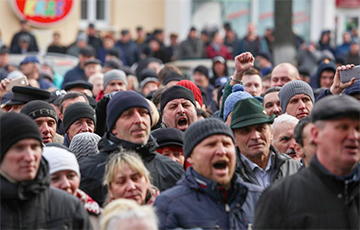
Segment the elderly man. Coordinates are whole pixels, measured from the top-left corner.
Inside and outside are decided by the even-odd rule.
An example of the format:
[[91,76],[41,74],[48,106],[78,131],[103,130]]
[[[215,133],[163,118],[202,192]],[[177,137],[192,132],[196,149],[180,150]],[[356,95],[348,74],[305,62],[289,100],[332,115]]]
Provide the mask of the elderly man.
[[285,84],[281,89],[279,93],[280,103],[283,112],[300,119],[309,115],[313,107],[315,101],[314,94],[310,86],[305,82],[299,80],[295,80]]
[[254,207],[263,189],[258,186],[244,182],[235,172],[236,160],[236,153],[233,134],[230,128],[218,119],[210,118],[193,123],[185,132],[184,147],[185,158],[192,166],[187,168],[186,175],[175,187],[163,193],[157,197],[154,205],[158,213],[160,225],[160,229],[173,229],[177,228],[184,229],[192,228],[209,229],[248,229],[253,220]]
[[253,98],[248,98],[239,101],[235,104],[232,116],[231,127],[234,133],[237,146],[240,152],[238,159],[237,171],[244,180],[261,186],[265,188],[279,179],[290,175],[297,172],[301,165],[300,163],[283,154],[279,154],[275,148],[271,145],[272,133],[271,123],[273,123],[275,116],[268,117],[259,101]]
[[157,145],[150,135],[151,123],[151,112],[150,107],[146,99],[139,94],[133,91],[120,91],[113,96],[107,106],[106,124],[108,130],[100,141],[99,146],[100,153],[92,155],[80,162],[81,170],[81,188],[100,204],[102,204],[106,196],[107,189],[102,184],[105,168],[106,161],[111,153],[117,152],[120,148],[135,151],[140,155],[146,167],[152,176],[154,185],[162,191],[174,186],[184,172],[181,165],[160,154],[156,153],[155,149]]
[[104,74],[103,87],[104,91],[103,89],[104,94],[110,93],[111,92],[122,91],[126,91],[127,89],[128,83],[125,72],[121,70],[111,70]]
[[284,85],[288,82],[295,80],[299,80],[300,79],[298,70],[297,69],[295,66],[289,63],[281,63],[274,67],[274,68],[271,74],[271,87],[278,86],[282,87]]
[[63,124],[64,130],[66,134],[64,140],[64,146],[69,147],[71,141],[76,134],[84,132],[89,132],[94,133],[96,120],[95,112],[90,105],[82,102],[78,102],[68,106],[64,114]]
[[89,218],[81,201],[73,196],[54,188],[50,187],[50,176],[47,162],[42,157],[42,138],[38,128],[32,119],[23,114],[12,113],[8,113],[0,116],[0,133],[1,142],[0,175],[0,187],[1,207],[0,223],[1,229],[19,229],[23,228],[34,229],[53,229],[61,227],[67,229],[87,229],[91,228]]
[[170,128],[175,128],[184,131],[194,122],[197,120],[196,108],[196,104],[194,96],[192,92],[188,89],[184,87],[176,85],[171,87],[164,91],[161,97],[161,105],[162,121],[164,126]]
[[265,93],[263,99],[263,106],[267,114],[267,115],[272,116],[273,114],[277,117],[281,115],[282,114],[282,110],[280,104],[280,100],[278,96],[279,92],[281,89],[281,87],[271,87],[273,88],[269,88]]
[[310,163],[313,156],[315,155],[316,151],[316,146],[311,136],[310,131],[313,125],[311,121],[310,115],[306,117],[301,119],[295,127],[294,132],[294,137],[296,142],[295,145],[295,152],[302,158],[302,162],[305,167],[308,167]]
[[277,149],[279,153],[283,153],[288,155],[294,159],[300,162],[301,161],[301,157],[299,155],[295,150],[295,145],[296,143],[294,137],[294,129],[297,124],[299,120],[296,118],[292,116],[287,114],[283,114],[276,118],[275,119],[273,125],[272,123],[273,133],[273,138],[272,142],[273,146]]
[[61,144],[63,143],[63,139],[60,135],[58,136],[56,135],[57,123],[57,116],[54,108],[47,102],[39,100],[35,100],[28,103],[21,109],[20,113],[27,115],[33,119],[38,126],[42,137],[42,142],[46,144],[55,142],[55,137],[59,138],[57,142]]
[[360,193],[359,185],[360,171],[360,125],[359,121],[360,113],[360,103],[355,99],[345,95],[333,95],[325,98],[316,103],[311,114],[311,119],[314,125],[311,129],[311,135],[317,147],[316,153],[308,167],[272,186],[263,193],[256,208],[254,229],[360,229],[360,221],[359,201]]

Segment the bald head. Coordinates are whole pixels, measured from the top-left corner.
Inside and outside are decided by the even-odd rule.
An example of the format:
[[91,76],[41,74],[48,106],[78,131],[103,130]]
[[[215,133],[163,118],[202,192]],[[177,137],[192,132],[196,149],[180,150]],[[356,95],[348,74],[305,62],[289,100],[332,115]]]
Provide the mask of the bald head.
[[300,79],[299,77],[299,73],[296,67],[293,65],[289,63],[279,63],[273,70],[271,76],[271,87],[278,86],[282,87],[282,86],[288,82],[293,81],[291,80],[296,80]]

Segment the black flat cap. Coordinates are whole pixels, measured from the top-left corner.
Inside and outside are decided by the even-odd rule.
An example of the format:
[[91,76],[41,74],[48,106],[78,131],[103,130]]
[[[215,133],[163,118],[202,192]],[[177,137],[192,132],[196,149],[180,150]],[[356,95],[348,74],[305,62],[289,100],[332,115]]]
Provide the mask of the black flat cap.
[[58,89],[53,91],[49,94],[51,94],[49,99],[47,101],[52,104],[59,106],[60,104],[61,99],[67,92],[64,90],[62,90]]
[[114,69],[120,69],[122,65],[122,62],[118,59],[112,58],[114,59],[111,59],[107,61],[104,63],[104,67],[108,67]]
[[165,128],[161,129],[158,129],[151,132],[152,136],[156,139],[156,141],[160,147],[158,148],[170,145],[183,146],[184,132],[174,128]]
[[341,117],[344,118],[355,118],[360,119],[360,102],[354,98],[350,96],[346,95],[329,95],[320,100],[316,102],[311,113],[311,119],[313,123],[319,120],[331,120],[336,119]]
[[96,64],[101,65],[101,61],[97,59],[91,59],[87,61],[84,63],[84,66],[86,66],[90,64]]
[[68,91],[73,88],[82,88],[91,90],[93,89],[93,85],[91,83],[81,80],[77,80],[79,81],[74,81],[66,83],[64,86],[64,90],[67,91]]
[[35,100],[46,100],[50,98],[50,92],[33,87],[28,86],[26,87],[18,86],[14,86],[12,89],[13,95],[12,99],[6,104],[9,105],[18,105],[25,104],[30,101]]
[[79,54],[83,55],[88,57],[95,56],[95,50],[93,48],[85,47],[86,48],[82,48],[79,52]]

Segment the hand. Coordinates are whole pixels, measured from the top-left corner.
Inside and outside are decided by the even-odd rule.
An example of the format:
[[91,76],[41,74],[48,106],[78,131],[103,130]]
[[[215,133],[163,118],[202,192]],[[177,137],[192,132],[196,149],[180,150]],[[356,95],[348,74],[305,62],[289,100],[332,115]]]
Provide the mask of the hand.
[[340,75],[340,71],[350,69],[354,67],[356,65],[352,64],[347,64],[349,65],[344,65],[337,67],[332,86],[330,88],[330,92],[334,95],[341,94],[344,89],[349,87],[354,84],[355,80],[355,78],[352,78],[349,82],[343,83],[341,81]]
[[5,94],[8,92],[6,88],[6,86],[10,83],[11,79],[4,78],[6,79],[1,80],[0,85],[0,97],[1,99],[4,95]]
[[250,52],[245,52],[235,57],[234,62],[235,60],[235,69],[234,73],[233,78],[240,81],[243,73],[253,67],[254,65],[255,58],[253,56]]

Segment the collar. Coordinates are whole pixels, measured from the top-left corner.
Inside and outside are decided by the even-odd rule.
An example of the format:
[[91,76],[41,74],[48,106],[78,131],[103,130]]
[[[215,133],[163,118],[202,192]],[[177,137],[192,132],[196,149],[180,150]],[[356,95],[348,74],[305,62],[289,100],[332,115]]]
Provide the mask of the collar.
[[252,171],[254,171],[257,167],[260,170],[267,172],[271,169],[272,162],[272,158],[274,154],[271,150],[270,153],[270,155],[265,170],[260,167],[255,163],[250,160],[242,154],[240,154],[241,158],[248,163],[248,164]]

